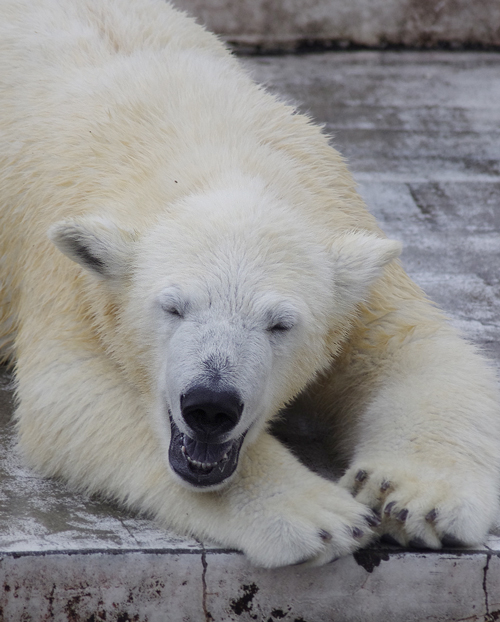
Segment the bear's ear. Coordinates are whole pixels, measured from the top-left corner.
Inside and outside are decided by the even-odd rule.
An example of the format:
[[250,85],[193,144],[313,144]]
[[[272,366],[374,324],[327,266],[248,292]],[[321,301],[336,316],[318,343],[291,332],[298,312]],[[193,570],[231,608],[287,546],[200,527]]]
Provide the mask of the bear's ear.
[[398,257],[402,249],[401,243],[394,240],[379,237],[373,234],[362,232],[348,232],[338,236],[333,242],[331,249],[334,266],[334,278],[340,304],[345,304],[348,309],[367,299],[372,285],[381,275],[384,267],[392,260]]
[[48,230],[48,235],[51,240],[62,253],[94,274],[102,278],[115,280],[123,277],[128,271],[134,237],[132,233],[119,228],[113,222],[97,217],[89,217],[80,219],[58,222]]

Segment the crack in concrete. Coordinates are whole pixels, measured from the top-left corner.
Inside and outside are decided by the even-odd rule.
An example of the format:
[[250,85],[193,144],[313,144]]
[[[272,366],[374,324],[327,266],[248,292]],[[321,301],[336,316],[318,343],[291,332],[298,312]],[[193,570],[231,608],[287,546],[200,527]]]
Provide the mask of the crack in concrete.
[[485,566],[483,570],[483,581],[482,585],[484,594],[485,602],[485,608],[486,612],[485,617],[485,621],[490,620],[489,604],[488,599],[487,580],[487,576],[491,555],[488,554],[487,557]]
[[123,518],[122,517],[118,517],[119,522],[120,522],[123,527],[128,533],[138,547],[140,547],[140,543],[139,542],[132,531],[125,522]]
[[202,547],[201,556],[202,568],[203,566],[202,575],[202,605],[204,614],[205,622],[213,622],[214,618],[210,613],[207,608],[207,590],[206,575],[208,566],[206,556],[206,551],[203,543],[200,543]]

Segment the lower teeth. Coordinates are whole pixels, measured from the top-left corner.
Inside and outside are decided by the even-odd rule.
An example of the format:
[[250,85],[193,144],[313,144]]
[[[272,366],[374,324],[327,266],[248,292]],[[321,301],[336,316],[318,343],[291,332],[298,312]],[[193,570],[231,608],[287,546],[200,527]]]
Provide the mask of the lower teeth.
[[[181,448],[182,453],[185,455],[189,463],[199,468],[206,470],[213,468],[218,464],[217,462],[211,463],[203,463],[195,460],[190,457],[187,453],[186,447],[183,445]],[[228,459],[227,458],[227,454],[226,453],[220,461]]]

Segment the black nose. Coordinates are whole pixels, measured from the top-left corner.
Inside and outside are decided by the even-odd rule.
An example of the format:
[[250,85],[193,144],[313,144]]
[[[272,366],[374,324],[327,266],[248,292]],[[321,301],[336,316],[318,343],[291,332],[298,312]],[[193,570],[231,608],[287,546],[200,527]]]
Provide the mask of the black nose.
[[233,429],[239,421],[243,409],[243,405],[240,395],[235,391],[219,391],[200,386],[195,386],[182,395],[180,402],[182,414],[185,421],[195,434],[195,440],[215,443],[220,442],[220,437]]

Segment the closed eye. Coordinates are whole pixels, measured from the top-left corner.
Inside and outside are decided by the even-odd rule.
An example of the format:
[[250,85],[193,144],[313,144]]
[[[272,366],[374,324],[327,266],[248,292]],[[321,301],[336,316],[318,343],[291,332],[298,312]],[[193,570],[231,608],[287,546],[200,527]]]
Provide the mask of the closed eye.
[[183,317],[183,313],[177,308],[169,306],[163,306],[163,310],[168,314],[175,317],[181,318]]
[[183,319],[185,317],[188,306],[188,302],[180,293],[179,288],[175,287],[169,287],[158,295],[158,302],[164,313],[172,317]]
[[272,333],[280,333],[288,331],[292,329],[293,328],[293,324],[286,322],[278,322],[271,325],[267,328],[268,331]]
[[296,309],[288,303],[282,303],[269,310],[267,314],[267,326],[266,331],[274,335],[282,335],[293,329],[296,325],[299,319],[299,315]]

